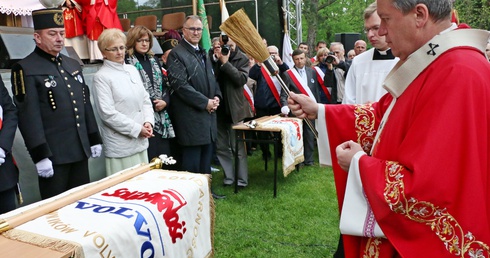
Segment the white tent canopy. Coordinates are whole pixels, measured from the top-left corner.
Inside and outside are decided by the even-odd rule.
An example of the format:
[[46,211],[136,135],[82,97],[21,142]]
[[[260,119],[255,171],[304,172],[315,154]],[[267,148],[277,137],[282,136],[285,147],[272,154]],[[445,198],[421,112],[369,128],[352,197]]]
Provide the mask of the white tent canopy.
[[10,15],[10,14],[26,16],[30,16],[32,11],[34,10],[46,8],[38,1],[40,0],[0,0],[0,13],[6,14]]

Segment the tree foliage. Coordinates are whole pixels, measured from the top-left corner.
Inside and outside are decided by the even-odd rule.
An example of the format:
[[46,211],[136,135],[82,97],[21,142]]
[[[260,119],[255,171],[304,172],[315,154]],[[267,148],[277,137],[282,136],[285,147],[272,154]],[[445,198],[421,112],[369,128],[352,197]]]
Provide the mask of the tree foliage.
[[454,4],[458,14],[460,22],[465,23],[469,25],[473,28],[488,30],[490,30],[490,0],[456,0]]
[[133,11],[137,10],[137,2],[134,0],[118,0],[117,7],[117,11],[118,13],[122,13],[126,12]]
[[311,48],[309,49],[313,49],[317,41],[322,40],[329,42],[335,41],[335,34],[340,33],[360,33],[363,38],[363,10],[372,2],[365,0],[311,0],[309,1],[304,1],[302,16],[303,20],[303,37]]
[[[303,28],[303,40],[307,42],[311,49],[314,49],[315,44],[320,40],[331,42],[335,41],[335,34],[340,33],[359,33],[362,39],[366,40],[363,30],[363,10],[375,0],[303,0],[302,22]],[[458,13],[460,22],[465,23],[474,28],[490,30],[490,0],[455,0],[454,6]]]
[[[302,28],[303,34],[302,41],[306,41],[312,50],[317,42],[323,40],[329,43],[335,41],[335,34],[340,33],[359,33],[362,39],[366,40],[363,30],[363,10],[375,0],[303,0],[302,5]],[[273,44],[280,45],[282,28],[279,24],[282,17],[282,11],[277,7],[279,0],[258,0],[259,30],[260,34],[265,36]],[[459,15],[460,21],[469,25],[474,28],[490,30],[490,0],[455,0],[455,7]],[[192,0],[118,0],[118,12],[122,13],[140,10],[147,10],[163,8],[167,8],[173,6],[183,6],[192,4]],[[244,7],[252,20],[255,24],[255,7],[252,1],[243,3],[227,3],[228,10],[232,13],[240,8]],[[213,16],[216,22],[213,22],[213,32],[219,33],[219,28],[220,13],[218,5],[211,5],[206,7],[208,15]],[[191,14],[191,8],[177,10]],[[219,0],[205,0],[204,3],[211,3],[216,2]],[[138,16],[136,13],[129,16]],[[171,12],[171,10],[167,10],[164,12]],[[163,15],[160,12],[157,16]]]

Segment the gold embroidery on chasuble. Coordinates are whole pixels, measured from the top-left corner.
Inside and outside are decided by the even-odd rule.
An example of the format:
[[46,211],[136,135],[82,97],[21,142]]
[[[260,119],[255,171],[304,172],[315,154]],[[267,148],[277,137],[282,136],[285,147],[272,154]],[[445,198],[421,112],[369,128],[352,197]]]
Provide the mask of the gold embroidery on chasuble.
[[404,189],[403,174],[404,168],[396,162],[386,161],[385,177],[386,183],[384,193],[385,199],[391,210],[404,216],[413,221],[430,226],[431,230],[438,236],[445,246],[449,253],[461,257],[490,257],[490,248],[486,243],[476,240],[475,236],[470,232],[465,233],[461,226],[453,216],[447,212],[447,208],[441,208],[429,202],[417,200],[413,197],[408,198],[405,194]]
[[74,19],[74,17],[72,13],[70,12],[66,12],[64,15],[64,19],[69,21],[70,20]]
[[374,110],[371,104],[365,104],[363,105],[355,105],[354,111],[355,119],[355,125],[357,136],[357,143],[360,144],[363,149],[366,153],[370,153],[376,133],[375,125],[376,119],[375,120]]
[[364,250],[362,258],[375,258],[379,257],[380,251],[379,245],[382,243],[382,238],[369,238]]

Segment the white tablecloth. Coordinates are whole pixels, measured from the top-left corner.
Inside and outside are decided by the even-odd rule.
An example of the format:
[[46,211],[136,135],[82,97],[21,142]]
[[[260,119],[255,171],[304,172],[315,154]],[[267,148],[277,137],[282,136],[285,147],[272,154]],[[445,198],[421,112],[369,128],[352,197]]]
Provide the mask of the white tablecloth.
[[0,0],[0,13],[6,14],[23,15],[30,15],[33,10],[41,9],[46,8],[38,1],[40,0]]

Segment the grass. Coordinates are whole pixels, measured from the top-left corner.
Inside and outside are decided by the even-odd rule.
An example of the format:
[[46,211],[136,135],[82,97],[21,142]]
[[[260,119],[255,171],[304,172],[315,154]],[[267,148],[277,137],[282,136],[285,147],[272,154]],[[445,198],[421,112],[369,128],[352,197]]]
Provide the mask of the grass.
[[260,150],[254,152],[253,156],[248,156],[249,174],[249,185],[235,194],[233,187],[223,187],[223,172],[213,173],[213,187],[215,192],[226,195],[227,199],[215,200],[215,219],[214,240],[215,258],[234,257],[293,257],[297,258],[324,257],[332,257],[336,249],[339,235],[338,224],[338,212],[333,175],[331,168],[315,166],[303,167],[298,171],[294,171],[285,178],[282,173],[280,160],[278,164],[277,198],[273,198],[273,161],[269,161],[267,171],[264,170],[264,163]]

